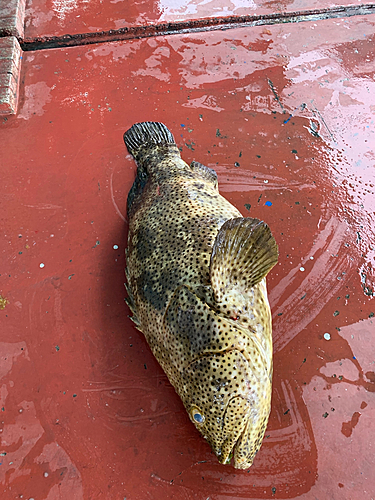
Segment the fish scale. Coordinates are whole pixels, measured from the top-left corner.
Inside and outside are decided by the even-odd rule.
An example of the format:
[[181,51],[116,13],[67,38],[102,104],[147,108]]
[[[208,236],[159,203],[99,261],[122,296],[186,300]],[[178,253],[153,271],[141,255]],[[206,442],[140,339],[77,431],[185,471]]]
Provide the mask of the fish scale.
[[277,246],[266,224],[256,219],[242,218],[240,212],[219,194],[216,173],[198,162],[189,165],[183,161],[170,131],[161,123],[145,122],[135,125],[124,134],[125,144],[137,162],[137,176],[128,197],[128,247],[126,253],[128,302],[137,328],[142,331],[153,353],[180,397],[192,422],[210,444],[221,463],[228,463],[232,454],[234,467],[244,469],[250,466],[261,444],[270,412],[272,367],[272,338],[271,315],[267,297],[265,276],[277,261]]

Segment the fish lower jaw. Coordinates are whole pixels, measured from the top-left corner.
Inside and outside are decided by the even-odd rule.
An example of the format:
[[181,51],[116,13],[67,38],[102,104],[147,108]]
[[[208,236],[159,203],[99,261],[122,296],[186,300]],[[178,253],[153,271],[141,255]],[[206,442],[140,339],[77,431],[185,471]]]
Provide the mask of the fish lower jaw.
[[219,463],[223,464],[224,465],[232,465],[234,468],[244,470],[248,469],[252,466],[253,462],[253,460],[249,460],[245,457],[241,459],[235,458],[234,457],[234,451],[236,446],[235,444],[232,451],[226,456],[222,455],[216,453]]
[[234,460],[233,466],[234,468],[243,470],[248,469],[252,466],[253,462],[254,461],[248,461],[244,459],[243,461],[239,460]]

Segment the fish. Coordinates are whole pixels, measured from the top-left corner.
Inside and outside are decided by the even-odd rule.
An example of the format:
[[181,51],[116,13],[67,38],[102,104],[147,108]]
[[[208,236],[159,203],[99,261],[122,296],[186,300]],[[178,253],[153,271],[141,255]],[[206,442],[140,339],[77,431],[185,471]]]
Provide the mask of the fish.
[[137,167],[137,175],[127,197],[128,239],[126,253],[126,277],[127,301],[136,327],[143,333],[152,352],[179,396],[191,421],[210,445],[219,462],[241,470],[249,468],[261,446],[270,413],[272,385],[272,324],[270,306],[267,298],[266,275],[278,262],[278,247],[268,225],[261,220],[243,217],[235,207],[219,194],[217,173],[195,160],[189,165],[183,160],[170,130],[160,122],[135,123],[124,135],[124,142]]

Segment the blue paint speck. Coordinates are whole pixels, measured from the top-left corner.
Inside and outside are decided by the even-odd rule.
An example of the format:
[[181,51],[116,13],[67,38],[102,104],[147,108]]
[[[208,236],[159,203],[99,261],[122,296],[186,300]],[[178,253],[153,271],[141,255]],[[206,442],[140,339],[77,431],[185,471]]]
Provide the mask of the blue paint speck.
[[185,127],[185,124],[180,124],[181,127]]
[[356,358],[357,357],[353,356],[353,359],[356,360]]
[[267,206],[272,206],[272,202],[268,201],[266,201],[265,204]]

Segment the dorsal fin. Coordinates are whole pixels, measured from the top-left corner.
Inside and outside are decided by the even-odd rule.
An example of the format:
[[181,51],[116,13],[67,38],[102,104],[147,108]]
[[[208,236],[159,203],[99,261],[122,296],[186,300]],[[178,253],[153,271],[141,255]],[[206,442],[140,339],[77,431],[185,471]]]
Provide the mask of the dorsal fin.
[[240,293],[244,293],[262,280],[277,262],[278,258],[278,248],[269,228],[264,222],[257,219],[239,217],[226,221],[219,231],[215,240],[211,256],[210,271],[210,278],[215,298],[218,303],[222,302],[226,294],[234,289],[238,289]]

